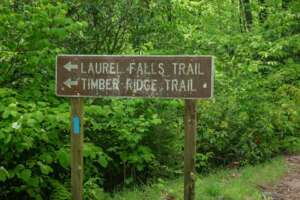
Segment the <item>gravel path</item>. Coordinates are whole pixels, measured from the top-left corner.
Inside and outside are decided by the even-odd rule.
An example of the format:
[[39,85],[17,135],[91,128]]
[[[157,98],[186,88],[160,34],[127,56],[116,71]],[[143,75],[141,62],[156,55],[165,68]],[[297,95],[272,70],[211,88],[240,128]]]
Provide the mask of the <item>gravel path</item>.
[[266,200],[300,200],[300,156],[287,156],[286,159],[290,168],[289,172],[283,178],[278,184],[272,187],[265,192],[264,192]]

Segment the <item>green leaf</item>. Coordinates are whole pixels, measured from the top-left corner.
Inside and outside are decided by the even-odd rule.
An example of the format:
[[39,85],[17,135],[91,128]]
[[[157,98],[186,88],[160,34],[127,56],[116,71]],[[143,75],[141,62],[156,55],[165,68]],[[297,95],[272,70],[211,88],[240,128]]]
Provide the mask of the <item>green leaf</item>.
[[31,175],[31,170],[27,169],[22,170],[21,172],[17,174],[19,178],[21,178],[23,181],[28,182],[29,182]]
[[16,103],[12,103],[8,105],[8,108],[12,109],[16,109],[17,106]]
[[96,159],[97,154],[100,152],[100,153],[102,152],[102,148],[101,148],[97,146],[92,143],[85,143],[83,150],[84,157],[90,157],[92,159]]
[[144,169],[144,165],[139,164],[138,163],[137,168],[138,171],[142,171]]
[[9,176],[9,174],[7,170],[2,166],[0,168],[0,182],[4,182]]
[[50,153],[45,152],[43,153],[41,154],[43,155],[40,155],[39,159],[46,163],[52,163],[53,161],[53,159]]
[[107,159],[102,155],[100,155],[98,160],[100,165],[105,168],[107,167],[108,163]]
[[44,117],[43,113],[39,111],[37,111],[37,112],[32,115],[35,117],[35,118],[39,123],[43,121]]
[[36,120],[31,118],[30,117],[27,121],[27,125],[31,127],[34,127],[36,123]]
[[32,187],[37,188],[39,185],[39,181],[40,177],[36,176],[37,177],[32,177],[30,178],[28,183],[27,184]]
[[12,134],[7,134],[6,139],[5,137],[4,143],[7,144],[11,141],[12,137]]
[[57,157],[59,162],[61,166],[65,168],[69,167],[70,163],[70,157],[69,153],[65,148],[61,148],[57,153]]
[[52,172],[53,172],[53,169],[48,165],[43,164],[42,162],[38,161],[38,165],[40,166],[40,169],[43,174],[47,175]]

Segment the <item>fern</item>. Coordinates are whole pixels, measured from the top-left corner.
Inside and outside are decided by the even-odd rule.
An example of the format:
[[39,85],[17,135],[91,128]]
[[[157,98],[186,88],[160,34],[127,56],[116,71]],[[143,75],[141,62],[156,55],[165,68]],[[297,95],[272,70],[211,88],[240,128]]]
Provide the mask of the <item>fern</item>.
[[50,183],[53,189],[51,194],[50,199],[55,200],[67,200],[71,199],[71,195],[69,191],[70,191],[70,184],[71,183],[67,182],[64,184],[63,184],[56,180],[52,179],[51,181],[50,179]]

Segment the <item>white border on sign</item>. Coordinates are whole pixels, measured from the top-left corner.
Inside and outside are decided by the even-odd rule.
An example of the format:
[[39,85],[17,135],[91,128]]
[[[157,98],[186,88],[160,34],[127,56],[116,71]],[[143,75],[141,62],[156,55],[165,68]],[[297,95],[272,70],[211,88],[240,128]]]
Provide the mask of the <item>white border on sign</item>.
[[[56,71],[55,76],[56,74],[55,81],[55,92],[56,96],[61,97],[66,97],[79,98],[83,97],[98,98],[103,98],[107,97],[112,98],[138,98],[155,99],[153,98],[160,99],[212,99],[214,96],[214,74],[215,76],[214,56],[208,55],[90,55],[78,54],[80,55],[72,54],[60,54],[56,56]],[[57,93],[57,70],[58,66],[57,65],[57,61],[59,56],[72,57],[74,56],[79,57],[129,57],[127,58],[134,57],[184,57],[188,57],[194,58],[203,57],[207,57],[211,58],[211,86],[210,97],[171,97],[151,96],[106,96],[96,95],[98,96],[83,95],[77,94],[79,95],[61,95]]]

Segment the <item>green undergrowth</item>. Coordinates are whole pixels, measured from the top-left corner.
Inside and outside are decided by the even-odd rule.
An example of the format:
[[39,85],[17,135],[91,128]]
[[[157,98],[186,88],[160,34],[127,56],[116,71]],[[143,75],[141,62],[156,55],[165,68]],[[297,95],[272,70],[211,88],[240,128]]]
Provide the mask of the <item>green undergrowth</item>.
[[[199,200],[252,200],[258,200],[263,199],[259,186],[264,185],[272,184],[280,179],[287,170],[288,169],[287,165],[282,157],[277,157],[277,158],[259,165],[249,166],[239,169],[222,169],[205,176],[198,176],[196,184],[196,199]],[[146,186],[128,191],[124,191],[115,195],[116,196],[110,198],[106,197],[105,199],[114,200],[163,200],[167,199],[182,200],[183,198],[183,181],[181,178],[176,180],[168,181],[159,180],[159,182],[150,186]]]

